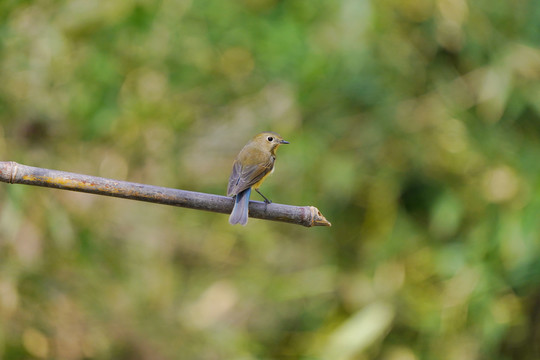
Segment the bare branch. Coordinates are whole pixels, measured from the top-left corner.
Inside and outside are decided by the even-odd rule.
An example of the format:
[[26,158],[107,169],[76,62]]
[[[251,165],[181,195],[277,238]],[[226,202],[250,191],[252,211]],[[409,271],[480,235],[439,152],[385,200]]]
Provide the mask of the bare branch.
[[[233,199],[228,197],[216,195],[154,186],[60,171],[28,166],[4,160],[0,165],[0,182],[13,183],[55,188],[136,200],[228,214],[232,211],[234,203]],[[318,226],[331,226],[318,209],[312,206],[295,206],[273,203],[268,205],[258,201],[250,201],[249,208],[249,216],[255,218],[278,221],[302,225],[307,227]]]

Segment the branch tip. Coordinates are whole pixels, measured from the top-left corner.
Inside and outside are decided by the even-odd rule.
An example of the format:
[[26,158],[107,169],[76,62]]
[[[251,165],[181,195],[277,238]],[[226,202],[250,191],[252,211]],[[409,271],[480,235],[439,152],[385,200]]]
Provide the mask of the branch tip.
[[310,208],[312,216],[312,226],[322,226],[331,227],[331,223],[327,220],[317,208],[313,206],[310,206]]

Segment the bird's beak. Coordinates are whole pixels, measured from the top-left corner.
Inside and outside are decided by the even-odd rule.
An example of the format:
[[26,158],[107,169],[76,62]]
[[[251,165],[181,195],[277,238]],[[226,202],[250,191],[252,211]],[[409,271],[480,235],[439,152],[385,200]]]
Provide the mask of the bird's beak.
[[280,140],[280,144],[290,144],[288,141],[284,140]]

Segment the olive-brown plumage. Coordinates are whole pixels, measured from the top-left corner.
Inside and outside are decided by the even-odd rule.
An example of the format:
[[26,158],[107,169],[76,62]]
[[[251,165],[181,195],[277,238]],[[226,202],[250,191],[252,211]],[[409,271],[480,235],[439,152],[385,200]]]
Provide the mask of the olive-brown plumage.
[[266,203],[271,203],[258,189],[261,185],[267,176],[273,172],[276,155],[276,149],[282,144],[289,144],[279,134],[272,132],[264,132],[257,135],[249,141],[239,153],[234,162],[232,172],[229,181],[227,191],[228,196],[235,196],[235,206],[229,219],[230,224],[239,224],[243,225],[247,224],[249,197],[252,187],[264,198]]

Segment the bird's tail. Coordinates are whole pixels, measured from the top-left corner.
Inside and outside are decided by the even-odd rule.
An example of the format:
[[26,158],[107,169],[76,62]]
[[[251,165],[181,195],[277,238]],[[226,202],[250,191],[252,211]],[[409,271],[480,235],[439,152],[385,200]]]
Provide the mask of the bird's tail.
[[229,219],[229,223],[233,225],[236,224],[240,224],[244,226],[248,223],[248,211],[251,188],[249,188],[237,194],[235,200],[235,204]]

